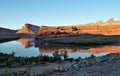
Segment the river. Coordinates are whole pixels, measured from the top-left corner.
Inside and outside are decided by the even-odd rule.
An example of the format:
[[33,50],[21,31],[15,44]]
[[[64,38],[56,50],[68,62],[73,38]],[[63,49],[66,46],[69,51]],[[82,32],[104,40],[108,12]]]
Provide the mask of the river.
[[11,41],[3,42],[5,43],[0,43],[0,52],[5,53],[9,53],[7,54],[14,52],[15,52],[15,56],[30,57],[34,56],[45,55],[52,56],[52,54],[56,51],[67,51],[69,59],[70,58],[76,58],[80,57],[83,58],[91,56],[91,54],[94,54],[96,56],[101,56],[105,55],[109,53],[113,53],[120,52],[120,45],[112,45],[96,46],[80,46],[64,47],[54,46],[44,47],[38,46],[40,47],[35,47],[35,42],[34,42],[35,40],[31,38],[22,38],[20,39]]

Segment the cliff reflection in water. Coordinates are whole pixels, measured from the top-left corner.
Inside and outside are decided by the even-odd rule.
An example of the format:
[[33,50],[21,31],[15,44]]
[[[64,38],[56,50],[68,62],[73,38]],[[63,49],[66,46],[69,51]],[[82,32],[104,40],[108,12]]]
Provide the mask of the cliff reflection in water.
[[115,53],[120,52],[120,46],[115,45],[117,46],[113,45],[108,45],[106,46],[92,47],[88,46],[78,47],[39,47],[39,50],[41,54],[48,53],[54,53],[56,51],[67,51],[69,53],[76,53],[74,52],[81,53],[90,53],[94,54],[105,53]]
[[[38,46],[40,46],[35,48],[39,48],[39,50],[40,54],[49,53],[54,53],[56,51],[67,51],[69,53],[90,53],[94,54],[105,53],[115,53],[120,52],[120,45],[111,45],[97,46],[73,46],[69,47],[63,46],[45,46],[45,47],[37,45]],[[26,48],[35,47],[34,42],[35,40],[32,38],[23,38],[19,39],[16,41],[21,42],[22,46],[24,46],[24,48]]]
[[21,38],[17,40],[17,41],[21,43],[24,48],[28,48],[34,46],[35,39],[33,38]]

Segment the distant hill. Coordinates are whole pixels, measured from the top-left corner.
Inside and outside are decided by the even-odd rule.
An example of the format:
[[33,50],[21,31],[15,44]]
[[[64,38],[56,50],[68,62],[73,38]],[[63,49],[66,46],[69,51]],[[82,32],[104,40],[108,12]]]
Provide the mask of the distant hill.
[[5,28],[0,27],[0,36],[6,36],[15,35],[15,34],[17,30],[12,30]]

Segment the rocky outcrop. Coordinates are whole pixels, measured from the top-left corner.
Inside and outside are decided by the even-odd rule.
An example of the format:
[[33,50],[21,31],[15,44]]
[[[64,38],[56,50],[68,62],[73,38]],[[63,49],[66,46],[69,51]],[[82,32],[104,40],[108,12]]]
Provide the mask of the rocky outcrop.
[[26,35],[37,36],[39,28],[39,27],[31,24],[25,23],[27,24],[24,24],[22,28],[17,31],[16,34],[22,35]]
[[53,27],[41,26],[39,31],[38,35],[42,36],[45,35],[43,36],[47,35],[45,36],[54,35],[69,34],[82,34],[86,33],[95,34],[110,35],[120,35],[120,21],[114,21],[114,19],[112,18],[107,21],[108,22],[99,21],[95,23],[91,23],[79,25],[73,26],[63,26]]

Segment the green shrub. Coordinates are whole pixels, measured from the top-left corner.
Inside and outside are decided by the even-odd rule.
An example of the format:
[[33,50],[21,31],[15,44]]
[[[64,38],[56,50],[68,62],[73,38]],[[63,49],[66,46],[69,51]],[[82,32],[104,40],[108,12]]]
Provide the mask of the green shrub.
[[13,76],[13,73],[11,68],[9,68],[5,69],[5,70],[1,72],[0,76]]
[[9,68],[11,66],[14,61],[14,58],[13,57],[9,57],[8,60],[5,61],[6,64]]

